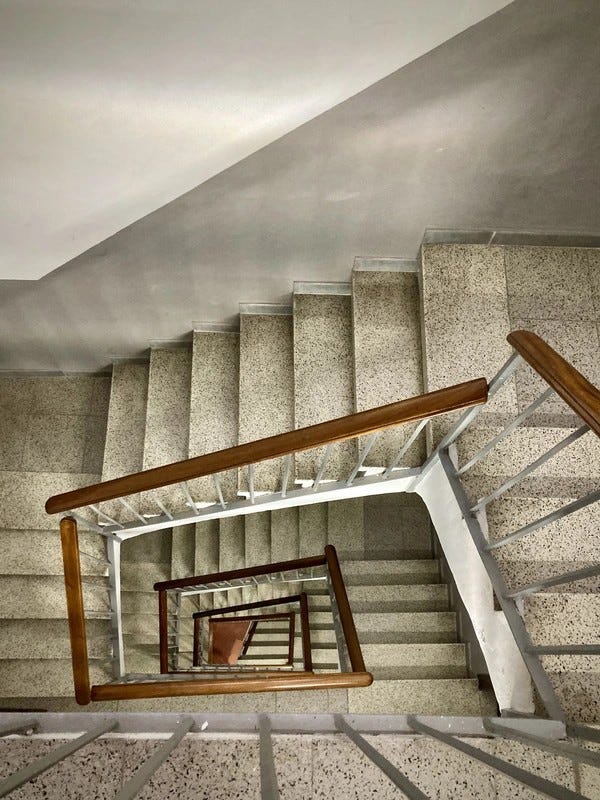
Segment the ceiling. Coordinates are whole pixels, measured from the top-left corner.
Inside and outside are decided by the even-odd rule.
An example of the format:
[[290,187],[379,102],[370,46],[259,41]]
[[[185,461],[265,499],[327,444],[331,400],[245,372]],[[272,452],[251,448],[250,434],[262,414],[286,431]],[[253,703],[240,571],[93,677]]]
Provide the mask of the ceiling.
[[36,279],[268,144],[427,52],[506,5],[506,0],[267,0],[37,0],[0,0],[0,178],[3,188],[0,198],[0,279]]

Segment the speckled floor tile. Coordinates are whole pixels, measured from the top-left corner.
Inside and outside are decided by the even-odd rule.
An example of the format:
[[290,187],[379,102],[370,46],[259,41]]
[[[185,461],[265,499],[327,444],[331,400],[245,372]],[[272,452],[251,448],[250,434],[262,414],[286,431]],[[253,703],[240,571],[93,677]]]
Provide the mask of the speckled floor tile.
[[4,470],[17,471],[22,468],[23,456],[29,423],[29,416],[16,410],[5,409],[0,416],[0,469]]
[[[295,389],[295,427],[299,428],[354,413],[353,345],[352,341],[351,302],[349,297],[325,295],[294,295],[294,367]],[[349,474],[353,467],[357,449],[352,441],[332,447],[324,477],[338,479],[343,472]],[[310,452],[298,454],[296,461],[296,474],[301,478],[315,477],[323,453]]]
[[527,629],[533,641],[538,644],[600,643],[600,596],[587,594],[546,592],[531,596],[523,600],[524,616]]
[[83,472],[83,463],[88,425],[86,416],[71,416],[63,414],[36,414],[30,416],[22,459],[22,470],[32,472],[68,472],[79,473]]
[[339,559],[360,559],[364,557],[365,549],[365,542],[363,498],[351,499],[333,502],[327,505],[328,521],[327,539],[329,544],[335,546]]
[[[22,800],[45,798],[52,800],[59,798],[66,800],[80,800],[85,797],[93,797],[102,800],[113,798],[120,787],[120,782],[125,742],[114,740],[102,740],[91,743],[15,791],[11,793],[11,798]],[[65,740],[11,740],[3,739],[0,743],[0,777],[4,778],[32,761],[45,755],[62,744]]]
[[[206,737],[195,739],[185,738],[171,754],[167,760],[154,774],[146,786],[137,796],[142,800],[163,800],[167,797],[175,797],[179,800],[212,800],[217,797],[224,800],[258,800],[260,792],[258,740],[254,738],[242,739],[226,738],[214,739]],[[148,758],[160,743],[155,741],[141,742],[127,742],[124,752],[124,780],[130,778],[143,761]]]
[[104,481],[136,472],[142,469],[149,366],[149,363],[118,363],[113,366],[113,371],[102,475]]
[[[240,318],[240,379],[239,402],[239,442],[243,443],[294,430],[294,387],[293,328],[291,315],[248,315],[242,314]],[[255,487],[257,491],[274,490],[280,486],[282,468],[280,459],[256,465],[255,476]],[[240,488],[247,490],[247,481],[245,475],[240,474]]]
[[32,412],[34,401],[35,377],[27,376],[0,375],[0,409],[2,409],[3,415],[12,412],[22,416],[27,415]]
[[285,735],[274,735],[272,739],[272,744],[279,791],[282,800],[313,800],[312,742],[309,737]]
[[[420,394],[423,390],[423,377],[418,286],[418,279],[415,273],[358,271],[353,273],[352,289],[356,410],[362,411]],[[382,432],[366,459],[365,465],[385,465],[390,464],[410,432],[406,426],[398,429]],[[421,463],[419,448],[415,447],[408,457],[407,466],[412,455]]]
[[[504,739],[496,739],[492,741],[484,742],[481,747],[516,766],[523,768],[562,786],[575,790],[575,786],[572,762],[550,753],[540,751],[517,742]],[[536,800],[540,797],[539,793],[535,792],[504,776],[496,773],[493,777],[493,784],[497,797],[518,800]]]
[[64,376],[36,376],[30,379],[32,383],[33,400],[31,410],[35,414],[99,415],[106,417],[110,390],[110,377],[105,375],[68,375]]

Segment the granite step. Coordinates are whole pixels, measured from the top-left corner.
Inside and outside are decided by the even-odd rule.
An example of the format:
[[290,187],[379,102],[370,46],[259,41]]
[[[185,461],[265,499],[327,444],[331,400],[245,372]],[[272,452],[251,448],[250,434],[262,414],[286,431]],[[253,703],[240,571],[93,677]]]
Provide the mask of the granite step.
[[[189,458],[238,445],[239,401],[239,334],[232,332],[205,332],[195,331],[193,335],[193,346],[191,372],[191,391],[189,425]],[[218,498],[213,481],[210,477],[190,482],[190,490],[195,501],[216,502]],[[237,500],[237,473],[232,471],[220,477],[225,500]]]
[[[150,359],[143,458],[143,469],[149,469],[182,460],[188,458],[192,351],[188,345],[177,347],[156,347],[151,350]],[[175,485],[156,490],[156,495],[171,511],[184,511],[187,507],[185,497],[179,486]],[[153,501],[152,496],[149,492],[141,501],[144,513],[161,513],[160,509]]]
[[172,554],[172,531],[167,529],[145,533],[125,540],[121,546],[121,559],[122,563],[147,563],[151,562],[156,563],[166,564],[170,563]]
[[365,553],[364,508],[364,498],[353,498],[346,500],[327,503],[327,534],[328,544],[335,546],[339,560],[352,559],[363,560]]
[[195,546],[194,575],[212,574],[219,571],[219,519],[213,519],[196,523],[195,528]]
[[348,692],[348,713],[380,714],[401,713],[432,715],[478,716],[490,713],[487,699],[479,689],[477,679],[439,678],[437,679],[387,680],[375,680],[370,687],[354,689]]
[[[2,599],[0,604],[2,619],[62,619],[67,617],[64,577],[43,575],[5,575],[0,583]],[[83,580],[84,607],[88,612],[108,613],[109,607],[108,588],[103,577],[90,576]]]
[[369,560],[427,559],[433,557],[433,540],[431,519],[424,503],[418,495],[410,493],[400,493],[387,495],[365,497],[363,501],[365,558]]
[[401,680],[451,678],[468,678],[465,645],[460,643],[436,644],[367,644],[362,646],[363,655],[367,668],[373,675],[376,680]]
[[[269,309],[271,313],[240,313],[240,378],[239,401],[239,444],[294,430],[294,377],[292,308],[284,306],[274,306]],[[254,476],[254,490],[259,491],[274,491],[280,489],[283,467],[283,459],[277,459],[256,465]],[[248,492],[247,470],[242,470],[239,477],[239,490]]]
[[143,562],[137,562],[133,563],[123,562],[121,566],[121,580],[123,592],[143,592],[148,593],[153,592],[153,587],[155,582],[169,580],[171,577],[171,566],[170,562],[165,563]]
[[[355,411],[362,411],[421,394],[423,390],[423,376],[420,325],[420,309],[417,272],[354,270],[352,277],[352,293],[355,393]],[[387,466],[392,462],[415,426],[404,426],[381,433],[364,462],[366,466]],[[402,466],[417,466],[422,463],[425,451],[423,434],[402,459]]]
[[[453,643],[457,641],[456,613],[448,611],[394,613],[360,612],[353,614],[358,636],[361,644],[403,643]],[[313,624],[311,615],[311,629]]]
[[[0,659],[20,660],[29,659],[47,660],[52,659],[70,659],[71,649],[67,619],[2,619],[0,626]],[[111,653],[111,628],[109,620],[87,619],[86,628],[89,657],[93,659],[108,658]]]
[[307,505],[299,507],[298,512],[299,540],[299,557],[304,558],[310,556],[322,554],[328,541],[328,504],[324,503],[316,503],[318,504]]
[[[294,296],[294,347],[295,427],[300,428],[351,414],[354,410],[354,380],[351,308],[350,296],[334,295],[300,294],[296,292]],[[356,444],[354,440],[333,445],[322,478],[339,480],[341,476],[350,475],[356,460]],[[296,474],[298,479],[315,479],[323,454],[323,447],[316,450],[296,454]]]
[[[272,563],[271,552],[271,517],[270,512],[264,512],[244,516],[244,528],[245,566],[249,567]],[[256,589],[255,593],[248,589],[243,589],[244,602],[251,602],[257,600],[266,600],[272,598],[272,590],[269,585],[261,584]]]
[[559,593],[550,591],[526,597],[522,602],[523,614],[527,629],[534,643],[539,644],[564,644],[577,643],[600,644],[600,595],[580,593]]
[[[245,552],[244,519],[243,515],[235,517],[227,517],[219,519],[219,572],[243,569],[245,566]],[[227,592],[218,592],[214,594],[214,606],[219,608],[238,604],[243,602],[242,589],[234,589]]]
[[[64,571],[60,538],[56,531],[48,531],[0,530],[0,575],[63,575]],[[83,575],[103,575],[107,573],[106,550],[103,537],[97,534],[84,532],[79,533],[79,542],[81,558],[81,570]]]
[[271,512],[271,558],[273,563],[295,559],[299,558],[299,519],[298,508],[285,508],[275,510]]
[[420,560],[379,560],[375,561],[349,560],[344,561],[341,566],[344,579],[346,586],[394,586],[426,583],[431,584],[440,582],[439,561],[435,559],[424,559]]
[[196,538],[196,524],[192,524],[177,526],[172,529],[171,536],[171,561],[170,578],[175,579],[187,577],[195,574]]
[[[72,666],[70,657],[42,660],[30,659],[0,660],[0,699],[6,697],[22,697],[25,686],[28,698],[45,697],[73,697],[73,689]],[[111,668],[109,662],[105,667],[99,662],[91,661],[89,670],[91,684],[100,684],[109,682],[112,678]]]
[[[103,481],[138,472],[143,468],[144,446],[149,369],[149,362],[132,362],[113,363],[107,427],[102,474]],[[115,500],[101,504],[100,508],[111,517],[120,521],[131,521],[136,518]],[[128,499],[135,508],[139,508],[139,497]]]
[[[438,583],[429,585],[422,585],[416,584],[395,586],[391,585],[383,586],[347,586],[347,592],[353,614],[377,612],[394,614],[408,612],[431,611],[449,611],[449,600],[447,584]],[[311,608],[318,610],[329,606],[329,597],[326,590],[321,594],[312,594],[312,601]],[[306,590],[312,593],[315,590]]]

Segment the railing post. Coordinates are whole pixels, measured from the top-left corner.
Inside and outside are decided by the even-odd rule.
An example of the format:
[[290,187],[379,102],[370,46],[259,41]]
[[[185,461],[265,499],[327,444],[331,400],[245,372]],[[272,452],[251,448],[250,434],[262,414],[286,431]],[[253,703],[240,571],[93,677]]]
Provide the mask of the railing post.
[[326,545],[325,550],[328,570],[338,609],[351,665],[354,672],[366,672],[365,665],[352,614],[335,548],[331,545]]
[[168,612],[167,591],[163,590],[158,592],[159,616],[159,636],[160,658],[160,670],[161,674],[169,674],[169,669]]
[[91,700],[88,653],[85,620],[77,526],[76,521],[70,517],[66,517],[60,520],[60,529],[65,581],[67,611],[71,649],[75,697],[78,704],[83,705],[89,704]]
[[120,554],[121,542],[112,536],[107,542],[107,550],[109,562],[109,586],[113,651],[113,674],[118,679],[122,678],[125,673],[122,615],[121,590],[121,571]]

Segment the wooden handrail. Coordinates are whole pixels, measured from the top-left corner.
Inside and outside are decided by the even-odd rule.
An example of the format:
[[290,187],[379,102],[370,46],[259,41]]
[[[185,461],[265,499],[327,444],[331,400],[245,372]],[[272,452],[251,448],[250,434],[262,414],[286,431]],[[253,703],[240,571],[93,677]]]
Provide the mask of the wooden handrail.
[[325,551],[330,579],[339,613],[340,619],[353,672],[363,674],[366,670],[363,657],[354,622],[335,547],[331,545],[326,545]]
[[510,333],[506,339],[512,346],[535,371],[545,380],[576,414],[582,418],[599,437],[600,435],[600,390],[592,384],[574,367],[541,338],[531,331],[519,330]]
[[367,687],[373,682],[373,674],[366,672],[336,673],[317,673],[291,672],[283,673],[258,674],[248,677],[237,678],[233,681],[222,679],[207,679],[113,683],[92,686],[91,699],[95,701],[154,698],[176,696],[191,696],[215,694],[227,694],[319,689]]
[[52,514],[66,511],[218,473],[344,440],[486,402],[487,398],[487,382],[483,377],[436,391],[315,425],[155,468],[50,497],[45,506],[47,513]]
[[190,588],[198,585],[241,578],[255,577],[261,575],[269,574],[273,572],[283,572],[320,566],[326,563],[325,555],[321,555],[268,564],[223,572],[158,582],[153,587],[155,591]]
[[88,654],[84,608],[77,526],[76,520],[66,516],[60,522],[60,531],[64,570],[68,624],[71,647],[73,675],[76,701],[81,705],[86,705],[90,703],[91,695]]
[[300,607],[301,629],[302,643],[303,665],[306,672],[313,672],[312,651],[309,616],[308,601],[306,593],[302,592],[300,596]]

